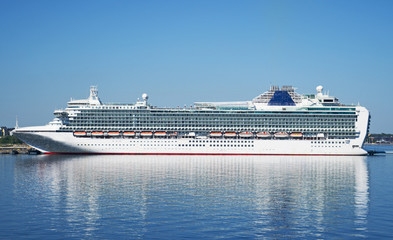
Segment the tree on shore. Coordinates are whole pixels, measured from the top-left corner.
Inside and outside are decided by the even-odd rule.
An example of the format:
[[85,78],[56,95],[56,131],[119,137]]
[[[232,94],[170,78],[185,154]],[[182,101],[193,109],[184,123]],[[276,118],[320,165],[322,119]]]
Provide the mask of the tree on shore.
[[0,144],[22,144],[23,142],[14,136],[4,136],[6,137],[1,137],[0,140]]

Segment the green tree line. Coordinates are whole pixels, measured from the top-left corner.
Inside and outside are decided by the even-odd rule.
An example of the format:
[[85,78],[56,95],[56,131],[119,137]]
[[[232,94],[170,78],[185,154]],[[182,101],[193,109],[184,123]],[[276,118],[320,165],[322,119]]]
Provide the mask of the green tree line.
[[23,142],[14,136],[4,136],[6,137],[1,137],[0,140],[0,144],[22,144]]

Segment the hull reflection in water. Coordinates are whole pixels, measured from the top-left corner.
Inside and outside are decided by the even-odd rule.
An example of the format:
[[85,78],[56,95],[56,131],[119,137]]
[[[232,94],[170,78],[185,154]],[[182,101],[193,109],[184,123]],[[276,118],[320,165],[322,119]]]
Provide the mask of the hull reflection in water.
[[[18,164],[15,170],[15,179],[26,177],[21,174],[28,168],[32,178],[38,180],[29,182],[29,191],[24,192],[31,199],[37,198],[46,203],[47,208],[55,208],[66,220],[65,224],[93,238],[97,236],[113,236],[123,233],[132,238],[149,238],[159,236],[163,238],[184,237],[207,238],[212,237],[212,231],[223,237],[244,236],[253,238],[262,236],[281,237],[328,237],[331,232],[340,233],[345,226],[353,226],[354,236],[361,236],[367,229],[367,222],[369,195],[368,190],[368,173],[365,157],[296,157],[268,156],[264,157],[250,156],[246,157],[228,156],[38,156],[39,160],[33,164],[28,161]],[[21,179],[16,184],[28,184]]]

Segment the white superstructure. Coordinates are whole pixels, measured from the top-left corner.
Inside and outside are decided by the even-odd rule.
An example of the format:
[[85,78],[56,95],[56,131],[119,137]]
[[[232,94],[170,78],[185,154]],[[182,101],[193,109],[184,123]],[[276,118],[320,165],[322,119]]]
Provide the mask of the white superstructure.
[[292,86],[274,87],[250,101],[226,102],[196,102],[192,108],[159,108],[148,105],[148,95],[143,93],[142,100],[132,104],[103,104],[99,98],[97,87],[91,87],[89,99],[71,100],[66,109],[54,111],[55,119],[45,126],[19,128],[14,130],[13,134],[31,146],[45,153],[129,154],[151,154],[246,155],[280,154],[297,155],[365,155],[366,151],[362,149],[369,125],[369,112],[365,107],[343,105],[334,97],[324,94],[321,86],[317,86],[317,94],[303,95],[297,94]]

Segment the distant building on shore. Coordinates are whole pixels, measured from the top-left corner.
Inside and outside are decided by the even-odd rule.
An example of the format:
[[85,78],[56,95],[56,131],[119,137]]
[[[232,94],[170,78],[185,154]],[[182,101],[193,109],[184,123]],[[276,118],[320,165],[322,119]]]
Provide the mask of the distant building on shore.
[[9,136],[11,131],[14,129],[12,128],[8,128],[3,126],[3,127],[0,128],[0,137]]
[[387,134],[381,133],[383,134],[370,134],[367,140],[365,141],[368,143],[385,144],[392,144],[393,142],[393,135],[391,134]]

